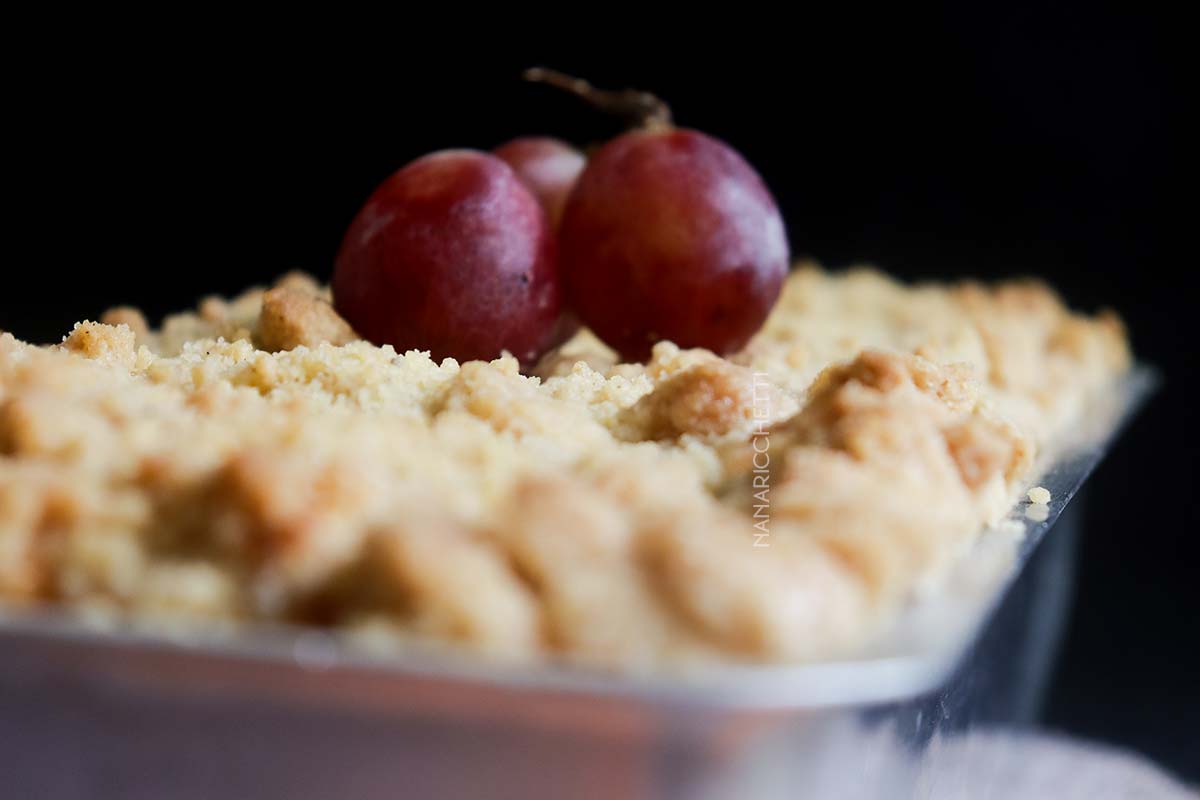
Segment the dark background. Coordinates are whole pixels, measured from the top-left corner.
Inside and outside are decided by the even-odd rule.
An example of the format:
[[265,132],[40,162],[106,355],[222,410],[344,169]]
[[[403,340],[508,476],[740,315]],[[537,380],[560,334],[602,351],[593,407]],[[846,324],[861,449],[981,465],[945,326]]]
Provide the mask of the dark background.
[[677,121],[729,140],[764,174],[787,218],[793,251],[835,267],[871,261],[906,279],[1038,275],[1052,282],[1079,309],[1115,306],[1127,321],[1138,357],[1161,368],[1167,382],[1092,479],[1073,615],[1045,717],[1049,726],[1137,748],[1194,780],[1200,777],[1200,567],[1193,398],[1197,317],[1193,251],[1179,243],[1185,205],[1176,203],[1183,80],[1170,20],[1087,11],[1051,10],[991,17],[976,11],[921,19],[862,20],[831,31],[798,21],[700,32],[616,25],[585,44],[563,20],[532,44],[512,40],[513,19],[483,46],[448,29],[364,24],[354,35],[312,34],[296,40],[275,29],[240,37],[213,33],[184,44],[163,32],[133,41],[48,39],[35,62],[10,75],[8,131],[19,143],[6,152],[10,255],[0,290],[0,327],[28,339],[56,341],[74,322],[120,302],[142,306],[153,318],[212,292],[229,293],[296,267],[327,277],[342,230],[375,184],[416,155],[448,146],[491,147],[517,134],[548,133],[586,144],[616,132],[615,125],[564,96],[519,82],[520,68],[540,62],[585,75],[601,86],[649,88],[671,101]]

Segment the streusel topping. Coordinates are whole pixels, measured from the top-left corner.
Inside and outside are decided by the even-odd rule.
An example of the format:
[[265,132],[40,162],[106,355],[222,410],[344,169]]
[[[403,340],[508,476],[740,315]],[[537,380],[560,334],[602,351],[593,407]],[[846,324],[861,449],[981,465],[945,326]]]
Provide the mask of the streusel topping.
[[313,279],[295,275],[228,301],[214,298],[152,330],[138,311],[124,307],[75,326],[59,346],[37,347],[0,333],[0,598],[10,605],[55,603],[99,618],[177,625],[275,620],[369,632],[375,641],[444,640],[502,658],[532,660],[555,657],[629,669],[692,660],[784,661],[833,657],[862,648],[903,604],[919,581],[936,574],[1018,499],[1038,448],[1049,444],[1130,362],[1125,337],[1115,316],[1076,316],[1040,283],[905,287],[872,270],[833,275],[806,266],[793,272],[767,325],[744,351],[729,359],[660,342],[648,364],[622,364],[586,330],[543,360],[534,376],[521,375],[513,358],[462,364],[358,341]]

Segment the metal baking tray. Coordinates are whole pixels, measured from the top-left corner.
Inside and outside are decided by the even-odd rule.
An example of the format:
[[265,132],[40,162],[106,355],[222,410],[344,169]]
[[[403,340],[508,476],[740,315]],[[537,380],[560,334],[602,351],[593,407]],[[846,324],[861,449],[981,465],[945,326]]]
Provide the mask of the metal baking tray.
[[[438,651],[376,657],[320,631],[272,628],[184,641],[133,631],[98,631],[56,611],[0,613],[0,792],[3,796],[195,798],[218,797],[668,797],[672,798],[787,797],[891,798],[921,796],[937,781],[945,785],[944,743],[982,723],[1019,721],[1031,715],[1052,659],[1078,513],[1062,513],[1117,434],[1158,382],[1153,371],[1139,366],[1096,403],[1034,483],[1052,491],[1048,509],[1017,505],[1005,523],[989,528],[940,589],[915,600],[889,635],[855,660],[774,667],[726,667],[677,675],[617,675],[564,666],[504,667]],[[1052,545],[1038,547],[1062,514]]]

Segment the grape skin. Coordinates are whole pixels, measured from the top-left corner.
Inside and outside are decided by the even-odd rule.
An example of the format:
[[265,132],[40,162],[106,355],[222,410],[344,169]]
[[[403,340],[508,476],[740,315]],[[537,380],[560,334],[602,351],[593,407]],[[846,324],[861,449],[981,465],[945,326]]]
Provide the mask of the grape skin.
[[535,195],[547,213],[552,229],[556,229],[560,222],[569,194],[586,163],[585,157],[575,148],[560,140],[548,137],[520,137],[495,148],[494,154],[506,162]]
[[616,138],[592,154],[569,199],[560,230],[560,257],[565,296],[569,305],[592,330],[627,360],[645,360],[655,342],[668,338],[683,347],[703,347],[724,355],[739,350],[760,328],[779,295],[789,259],[785,229],[776,204],[758,174],[735,150],[711,136],[685,129],[633,131]]
[[494,156],[471,150],[447,150],[420,157],[395,173],[376,189],[348,228],[337,256],[332,285],[335,306],[360,335],[379,345],[390,344],[400,351],[427,350],[436,361],[450,356],[461,361],[496,358],[505,349],[526,364],[534,363],[548,346],[561,310],[560,288],[555,258],[555,242],[539,203],[508,165]]

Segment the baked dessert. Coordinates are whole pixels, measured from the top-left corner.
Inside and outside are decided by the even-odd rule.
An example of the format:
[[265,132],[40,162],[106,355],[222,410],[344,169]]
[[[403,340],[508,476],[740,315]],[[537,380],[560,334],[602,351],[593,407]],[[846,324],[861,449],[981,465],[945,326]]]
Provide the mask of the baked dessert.
[[139,312],[124,307],[75,326],[59,345],[41,348],[0,333],[0,600],[11,608],[53,603],[96,624],[144,624],[183,632],[276,621],[333,628],[384,645],[442,642],[506,660],[533,661],[554,658],[628,670],[692,662],[778,662],[828,658],[854,652],[880,633],[920,583],[935,577],[1028,488],[1034,461],[1130,363],[1129,347],[1116,317],[1075,315],[1043,284],[904,286],[870,269],[831,274],[806,265],[792,271],[763,330],[728,359],[661,341],[645,364],[623,363],[585,329],[551,352],[526,376],[512,357],[460,363],[362,342],[329,304],[328,290],[300,274],[227,301],[214,298],[152,330]]

